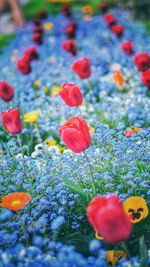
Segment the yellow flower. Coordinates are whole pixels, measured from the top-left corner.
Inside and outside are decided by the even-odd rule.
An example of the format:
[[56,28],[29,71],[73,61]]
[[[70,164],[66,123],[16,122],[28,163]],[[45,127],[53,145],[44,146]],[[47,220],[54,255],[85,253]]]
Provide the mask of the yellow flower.
[[46,93],[48,92],[48,87],[44,86],[43,88],[43,92]]
[[24,116],[24,122],[31,123],[33,123],[37,121],[38,117],[38,111],[33,111],[29,113],[26,113]]
[[130,220],[132,223],[136,223],[140,222],[140,221],[148,216],[148,209],[147,204],[144,198],[136,196],[134,196],[126,199],[123,204],[124,209],[127,215],[129,215]]
[[47,30],[47,31],[52,29],[53,27],[53,23],[49,22],[44,24],[44,29]]
[[90,134],[96,133],[95,132],[95,128],[90,126],[89,125],[89,130]]
[[113,79],[115,83],[116,83],[118,87],[122,88],[123,87],[125,82],[124,77],[121,71],[116,70],[114,74],[113,75]]
[[52,139],[46,139],[45,141],[48,147],[53,146],[57,143],[56,140]]
[[100,240],[104,240],[104,238],[98,234],[97,230],[95,234],[96,239]]
[[54,139],[46,139],[45,141],[47,144],[47,151],[48,149],[49,148],[53,146],[57,147],[60,153],[62,153],[65,149],[65,148],[58,144],[57,145],[57,141]]
[[40,80],[35,80],[34,82],[34,86],[37,87],[41,86],[40,85]]
[[3,152],[3,149],[0,149],[0,154],[3,154],[4,150]]
[[65,149],[66,148],[62,146],[58,144],[56,145],[60,152],[61,154]]
[[127,258],[127,256],[125,252],[121,250],[111,250],[107,252],[106,258],[107,262],[111,263],[113,265],[111,266],[115,266],[121,258]]
[[52,89],[50,93],[51,98],[52,97],[59,93],[61,89],[61,87],[57,86],[53,88]]

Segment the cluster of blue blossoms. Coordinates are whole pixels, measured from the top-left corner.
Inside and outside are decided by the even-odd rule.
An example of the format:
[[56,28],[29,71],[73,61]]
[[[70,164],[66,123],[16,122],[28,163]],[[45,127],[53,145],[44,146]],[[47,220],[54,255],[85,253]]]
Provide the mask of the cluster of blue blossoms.
[[[12,103],[13,108],[20,108],[22,115],[37,109],[39,116],[37,123],[38,130],[25,123],[20,137],[22,144],[22,148],[19,147],[16,138],[5,132],[0,121],[0,137],[2,141],[0,148],[0,198],[13,192],[28,192],[32,199],[19,213],[0,208],[0,266],[5,267],[24,266],[43,267],[41,266],[69,267],[73,266],[98,267],[112,266],[106,261],[107,250],[112,248],[93,238],[95,234],[88,222],[78,195],[70,191],[65,182],[67,178],[70,183],[79,184],[85,192],[90,192],[88,164],[82,154],[75,154],[66,148],[62,154],[55,145],[46,150],[44,140],[49,139],[55,139],[59,145],[64,146],[59,136],[58,127],[70,118],[82,115],[94,130],[92,134],[92,146],[88,148],[87,153],[94,172],[94,177],[97,182],[99,195],[106,195],[111,192],[119,195],[122,201],[131,196],[142,196],[150,205],[150,185],[149,181],[150,165],[150,99],[146,88],[142,83],[138,72],[131,56],[125,56],[120,48],[120,40],[109,29],[105,24],[101,15],[94,15],[91,20],[84,21],[80,12],[75,10],[73,16],[78,25],[76,41],[78,45],[78,51],[75,57],[63,50],[61,43],[66,40],[64,32],[69,20],[61,14],[56,17],[50,16],[44,20],[43,25],[50,22],[54,24],[50,31],[45,30],[44,43],[37,48],[40,57],[38,61],[32,62],[32,71],[27,77],[17,71],[15,58],[21,57],[25,49],[33,45],[31,38],[33,26],[31,22],[23,29],[18,31],[16,37],[3,51],[0,62],[0,80],[6,80],[15,88],[15,96]],[[125,27],[124,34],[121,40],[132,40],[136,52],[150,52],[150,38],[142,25],[132,21],[127,11],[113,10],[112,12]],[[52,96],[52,89],[67,82],[74,82],[80,87],[84,97],[84,102],[79,110],[75,107],[68,107],[58,95]],[[87,56],[91,60],[92,76],[86,80],[81,80],[70,68],[75,59]],[[119,261],[117,267],[125,267],[129,266],[136,267],[141,266],[140,258],[134,255],[128,260],[124,258]],[[112,78],[112,74],[115,69],[122,71],[125,81],[125,87],[120,89]],[[136,237],[143,235],[148,236],[148,218],[142,225],[138,225],[135,230]],[[125,136],[124,131],[133,127],[143,128],[140,132],[133,134],[129,139]],[[9,104],[0,100],[0,112],[10,109]]]

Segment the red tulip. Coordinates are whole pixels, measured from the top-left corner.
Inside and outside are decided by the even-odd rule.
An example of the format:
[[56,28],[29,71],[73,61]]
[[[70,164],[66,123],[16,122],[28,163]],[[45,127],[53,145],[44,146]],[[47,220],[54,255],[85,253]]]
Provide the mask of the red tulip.
[[33,33],[38,33],[42,35],[43,35],[44,31],[42,26],[35,26],[33,30]]
[[8,83],[4,81],[0,81],[0,96],[4,101],[8,102],[12,100],[14,96],[14,90],[12,86]]
[[59,94],[64,101],[68,106],[78,106],[82,104],[82,98],[83,100],[82,94],[79,87],[76,84],[72,83],[65,83],[61,88],[61,92],[60,90]]
[[124,27],[123,25],[118,24],[113,26],[112,27],[111,29],[116,36],[119,37],[123,35]]
[[38,17],[41,19],[46,19],[48,15],[47,11],[45,10],[40,10],[38,13]]
[[107,2],[101,2],[99,5],[99,9],[104,12],[107,10],[108,6],[109,6]]
[[75,32],[75,28],[71,26],[68,26],[65,30],[65,34],[66,34],[68,38],[75,38],[76,34]]
[[19,109],[11,109],[6,112],[2,112],[1,114],[2,118],[2,123],[4,128],[12,135],[19,134],[22,130],[22,123],[20,117],[20,113]]
[[111,27],[112,26],[116,23],[116,19],[111,12],[107,12],[103,17],[106,24]]
[[143,52],[139,52],[141,53],[137,53],[134,57],[134,62],[139,71],[142,71],[140,72],[148,70],[150,67],[150,58],[148,54],[149,53]]
[[30,63],[27,57],[24,56],[24,57],[18,60],[17,63],[17,67],[19,71],[23,74],[25,74],[25,75],[30,73],[31,72],[31,68]]
[[68,27],[72,27],[75,31],[77,28],[77,23],[75,21],[71,21],[68,26]]
[[43,43],[42,35],[39,33],[34,33],[32,37],[32,41],[38,45],[44,44]]
[[87,149],[91,144],[91,139],[86,121],[82,118],[75,117],[71,119],[58,129],[60,133],[61,137],[61,138],[67,147],[75,153],[79,153]]
[[145,70],[147,71],[142,72],[141,77],[141,79],[144,85],[147,86],[148,89],[150,89],[150,68],[149,70]]
[[71,54],[76,55],[77,49],[77,45],[75,41],[70,39],[71,40],[68,40],[62,43],[62,47],[68,52],[73,53]]
[[33,46],[33,47],[26,49],[24,53],[25,59],[26,57],[29,61],[36,60],[39,58],[38,51],[37,53],[36,47]]
[[62,13],[67,17],[71,17],[71,7],[69,3],[65,3],[61,8]]
[[37,18],[33,21],[36,26],[40,26],[41,24],[41,19],[39,18]]
[[127,55],[131,55],[133,52],[133,43],[130,41],[125,41],[121,43],[121,48],[123,52]]
[[82,79],[86,79],[90,77],[91,75],[91,63],[89,59],[85,57],[86,58],[79,59],[81,60],[76,60],[71,67],[74,72]]
[[101,236],[108,242],[114,244],[112,243],[117,243],[128,239],[131,233],[131,223],[128,216],[126,214],[120,201],[118,196],[113,195],[109,195],[106,199],[106,197],[95,197],[89,204],[87,208],[87,216],[90,223],[98,233]]

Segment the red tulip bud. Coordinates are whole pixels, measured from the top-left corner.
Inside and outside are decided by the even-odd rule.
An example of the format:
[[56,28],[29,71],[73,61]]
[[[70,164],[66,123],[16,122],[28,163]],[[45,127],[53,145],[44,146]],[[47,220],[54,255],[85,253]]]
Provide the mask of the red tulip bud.
[[2,112],[1,114],[3,127],[12,135],[19,134],[22,130],[22,123],[20,117],[20,113],[19,109],[11,109],[6,112]]
[[59,133],[60,131],[61,138],[67,147],[75,153],[79,153],[87,149],[91,144],[91,139],[86,121],[82,118],[75,117],[71,119],[62,126],[59,129]]
[[64,101],[68,106],[78,106],[82,104],[82,94],[79,87],[76,84],[72,83],[65,83],[61,88],[61,92],[60,90],[59,94]]
[[0,96],[4,101],[8,102],[12,100],[14,96],[14,90],[12,86],[8,83],[4,81],[0,81]]

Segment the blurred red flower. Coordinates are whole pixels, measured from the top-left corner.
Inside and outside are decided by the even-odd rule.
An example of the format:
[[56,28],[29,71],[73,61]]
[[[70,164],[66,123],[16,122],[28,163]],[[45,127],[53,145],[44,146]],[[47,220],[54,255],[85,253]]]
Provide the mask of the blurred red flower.
[[61,138],[67,147],[75,153],[79,153],[87,149],[91,144],[91,139],[87,123],[86,122],[83,118],[75,117],[74,117],[67,122],[58,129],[60,133],[61,137]]
[[98,233],[101,236],[108,242],[114,244],[112,243],[117,243],[128,239],[131,233],[131,223],[128,216],[127,216],[125,212],[118,196],[113,195],[109,195],[106,197],[95,197],[89,204],[87,208],[87,216],[90,223]]

